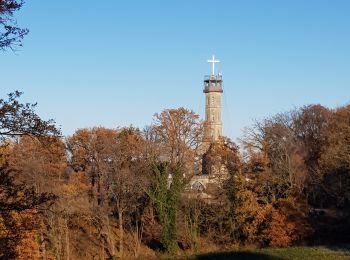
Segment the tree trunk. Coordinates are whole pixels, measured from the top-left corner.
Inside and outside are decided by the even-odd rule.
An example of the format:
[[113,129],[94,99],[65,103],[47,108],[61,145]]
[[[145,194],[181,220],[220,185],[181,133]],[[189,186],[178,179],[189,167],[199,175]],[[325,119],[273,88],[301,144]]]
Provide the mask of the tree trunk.
[[115,256],[115,237],[113,235],[113,230],[111,230],[110,219],[109,221],[109,216],[107,216],[107,226],[108,240],[109,248],[112,256]]
[[118,210],[118,216],[119,226],[120,238],[120,242],[119,247],[120,257],[124,256],[123,255],[123,234],[124,236],[123,227],[123,218],[121,210]]
[[70,258],[70,247],[69,243],[70,243],[69,239],[69,235],[68,222],[66,217],[65,222],[65,232],[66,230],[65,234],[66,248],[66,260],[69,260]]
[[135,258],[139,258],[139,254],[141,245],[143,230],[143,223],[139,226],[137,222],[136,225],[136,230],[134,232],[134,238],[135,242],[134,249],[134,256]]
[[45,240],[44,235],[42,229],[40,232],[40,248],[42,255],[42,259],[45,260],[46,260],[46,253]]
[[58,249],[56,253],[56,258],[57,260],[61,260],[63,252],[62,231],[61,233],[62,230],[63,232],[63,228],[62,223],[60,217],[58,217],[57,221],[56,219],[57,225],[56,229],[57,235],[57,249]]

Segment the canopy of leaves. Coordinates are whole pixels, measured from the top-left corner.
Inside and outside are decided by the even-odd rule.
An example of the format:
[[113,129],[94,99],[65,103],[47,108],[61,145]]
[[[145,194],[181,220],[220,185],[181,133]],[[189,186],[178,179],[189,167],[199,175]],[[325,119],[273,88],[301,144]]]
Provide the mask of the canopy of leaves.
[[22,232],[26,232],[38,228],[38,226],[36,214],[31,213],[28,219],[28,212],[33,212],[33,210],[37,211],[49,206],[50,205],[44,205],[53,202],[56,197],[52,194],[46,193],[37,194],[34,188],[29,188],[22,184],[15,184],[14,180],[5,169],[0,168],[0,249],[0,259],[12,259],[16,254],[15,248],[20,241]]

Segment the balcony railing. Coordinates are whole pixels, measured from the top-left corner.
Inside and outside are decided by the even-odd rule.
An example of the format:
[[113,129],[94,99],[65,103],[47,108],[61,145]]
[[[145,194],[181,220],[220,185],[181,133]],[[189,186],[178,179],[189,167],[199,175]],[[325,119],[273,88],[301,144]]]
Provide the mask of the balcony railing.
[[211,80],[216,81],[214,80],[218,81],[222,81],[222,75],[205,75],[204,78],[205,81]]

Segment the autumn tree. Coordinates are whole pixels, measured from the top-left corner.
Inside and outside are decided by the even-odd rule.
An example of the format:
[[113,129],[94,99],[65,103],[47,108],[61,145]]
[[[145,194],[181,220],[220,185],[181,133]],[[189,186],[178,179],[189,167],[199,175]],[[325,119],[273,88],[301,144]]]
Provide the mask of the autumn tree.
[[45,220],[46,227],[44,239],[49,249],[46,256],[53,255],[57,258],[66,259],[70,259],[85,258],[92,254],[96,254],[96,249],[91,246],[100,243],[103,249],[103,240],[97,239],[105,223],[100,219],[100,215],[95,212],[90,202],[88,192],[90,187],[88,178],[84,173],[78,172],[71,172],[64,182],[59,184],[55,192],[58,198],[50,211],[45,213]]
[[322,184],[323,191],[328,195],[324,199],[325,205],[331,205],[340,208],[350,208],[350,161],[349,157],[350,151],[350,105],[343,107],[336,110],[327,128],[325,138],[325,143],[322,149],[322,153],[320,157],[320,164],[322,175],[324,180]]
[[300,194],[303,190],[305,186],[306,172],[306,168],[303,159],[303,150],[300,142],[296,137],[293,130],[293,120],[292,113],[284,113],[260,122],[256,122],[253,128],[247,128],[243,140],[243,145],[247,151],[251,153],[248,160],[253,159],[258,161],[249,161],[251,167],[250,172],[259,172],[258,177],[262,178],[261,183],[266,185],[263,188],[265,195],[269,200],[284,198],[292,194]]
[[186,169],[186,174],[190,173],[194,163],[197,158],[197,153],[202,141],[203,135],[203,125],[199,118],[199,116],[192,111],[184,108],[179,108],[177,109],[167,109],[158,114],[154,114],[154,122],[152,126],[152,133],[154,137],[153,140],[159,144],[162,149],[163,159],[170,162],[170,167],[177,167],[177,164]]
[[21,181],[27,185],[32,186],[39,192],[55,192],[56,188],[64,181],[64,173],[67,163],[65,151],[63,142],[57,138],[49,138],[45,137],[33,138],[29,136],[24,136],[19,139],[17,143],[12,144],[11,153],[8,159],[8,165],[17,181]]
[[10,175],[7,169],[0,168],[0,249],[0,258],[11,259],[17,255],[16,248],[21,241],[24,235],[28,234],[28,232],[34,231],[40,227],[40,221],[37,212],[43,209],[48,208],[55,198],[54,194],[44,193],[37,193],[34,188],[29,188],[22,184],[16,184],[14,180]]
[[22,29],[18,27],[16,21],[13,17],[14,12],[19,11],[23,4],[22,0],[18,1],[14,0],[0,0],[0,49],[3,50],[8,49],[6,48],[14,49],[14,46],[21,46],[21,42],[24,36],[28,34],[28,29]]
[[6,138],[10,138],[28,135],[36,137],[45,136],[47,137],[52,136],[60,136],[60,130],[55,126],[55,122],[53,120],[49,120],[45,121],[38,116],[35,111],[37,104],[23,103],[20,102],[19,99],[22,93],[17,91],[9,94],[7,99],[0,99],[0,139],[2,142]]
[[295,223],[289,223],[286,221],[286,217],[277,210],[271,207],[266,219],[266,227],[262,229],[261,236],[262,241],[264,246],[277,247],[287,247],[291,245],[295,237],[293,234],[293,230],[295,227]]
[[[200,158],[199,154],[202,143],[203,135],[203,123],[199,120],[199,116],[192,111],[184,108],[167,109],[158,114],[154,114],[154,121],[152,125],[144,130],[144,134],[146,138],[151,156],[151,162],[157,162],[151,178],[151,198],[156,207],[162,228],[161,235],[161,240],[165,250],[173,252],[177,247],[176,242],[177,235],[175,231],[176,223],[176,216],[180,202],[180,197],[178,197],[181,192],[180,183],[187,182],[194,173],[194,169],[200,167]],[[183,176],[177,176],[180,171]]]
[[252,190],[248,188],[248,182],[246,178],[240,174],[236,174],[230,178],[226,185],[226,189],[227,195],[229,202],[230,207],[229,220],[230,226],[229,224],[231,234],[229,235],[236,241],[243,243],[252,243],[256,242],[259,228],[264,219],[264,205],[259,205],[256,194]]
[[[312,234],[311,221],[309,212],[317,205],[323,205],[328,193],[324,188],[324,176],[321,169],[323,155],[327,137],[327,131],[331,129],[333,115],[331,111],[319,105],[311,105],[282,114],[278,115],[255,124],[254,128],[247,131],[243,143],[248,156],[246,162],[249,170],[245,169],[250,174],[252,186],[260,201],[272,207],[266,223],[272,227],[284,229],[286,233],[278,232],[281,236],[272,238],[269,243],[276,246],[288,245],[294,241],[299,241],[304,239],[306,235]],[[263,235],[272,234],[272,230],[266,231]],[[328,180],[326,187],[333,187]]]
[[210,200],[210,203],[203,201],[203,203],[197,203],[196,211],[200,212],[195,214],[198,216],[198,232],[202,237],[207,239],[216,245],[221,246],[232,244],[239,244],[243,245],[252,244],[259,244],[260,228],[264,223],[268,209],[267,205],[259,202],[259,199],[256,194],[251,188],[247,179],[240,173],[235,173],[226,180],[219,199],[214,200]]
[[[47,192],[56,195],[55,204],[51,206],[49,211],[38,211],[42,225],[35,231],[40,238],[33,241],[40,241],[40,250],[44,257],[48,257],[45,249],[49,243],[57,249],[57,253],[63,251],[56,247],[55,239],[51,235],[55,234],[57,238],[60,233],[55,232],[55,227],[59,226],[63,232],[66,226],[61,223],[67,220],[69,215],[67,209],[73,201],[73,199],[66,200],[66,194],[62,191],[68,179],[65,173],[67,166],[67,160],[63,143],[59,138],[47,137],[40,137],[34,138],[30,136],[23,136],[15,143],[11,145],[10,154],[8,157],[8,167],[11,171],[17,182],[21,182],[28,186],[33,187],[38,193]],[[62,206],[63,200],[66,205]]]
[[[88,182],[87,193],[89,200],[89,204],[87,208],[79,212],[80,215],[90,219],[86,224],[89,228],[86,230],[96,230],[95,235],[98,238],[97,243],[104,249],[101,251],[109,257],[115,255],[115,238],[112,226],[115,226],[111,220],[111,210],[109,203],[107,184],[108,174],[110,169],[109,165],[112,159],[118,131],[114,129],[109,129],[101,127],[96,127],[89,129],[78,129],[72,136],[67,138],[66,145],[69,156],[69,164],[74,172],[83,174]],[[96,214],[88,214],[94,212]],[[95,243],[92,239],[91,243]]]
[[95,206],[101,205],[106,198],[106,194],[102,187],[103,183],[103,179],[107,177],[105,167],[108,160],[112,153],[110,143],[114,143],[118,134],[117,130],[98,127],[90,129],[79,129],[72,136],[67,139],[67,149],[70,154],[70,159],[69,163],[74,170],[77,171],[85,172],[89,178],[91,183],[90,194],[93,202]]
[[[109,256],[124,255],[125,235],[131,233],[140,228],[141,222],[141,214],[146,202],[144,196],[147,184],[146,174],[149,172],[149,162],[145,153],[145,141],[140,131],[132,127],[113,130],[115,129],[98,128],[88,129],[80,129],[71,137],[67,141],[67,145],[70,156],[70,164],[74,170],[84,172],[90,181],[90,196],[93,208],[99,212],[99,217],[105,224],[105,230],[100,232],[107,232],[107,238],[102,242],[106,245]],[[114,232],[114,227],[118,227],[118,238]],[[117,246],[115,240],[119,241],[118,252],[116,252]],[[117,224],[113,224],[116,219]]]
[[307,209],[305,209],[306,205],[298,202],[292,197],[285,199],[281,199],[265,206],[265,214],[263,223],[260,225],[259,238],[260,243],[264,246],[281,247],[287,247],[292,245],[296,242],[304,241],[312,236],[314,231],[309,222],[309,218]]
[[306,169],[307,173],[305,181],[305,185],[304,194],[311,204],[317,205],[320,196],[323,192],[321,188],[322,176],[319,167],[319,162],[322,152],[322,148],[325,142],[325,134],[330,122],[333,113],[328,109],[320,105],[310,105],[301,108],[294,114],[293,125],[293,131],[297,139],[300,143],[303,151],[302,156]]
[[240,172],[240,157],[237,145],[233,141],[226,137],[221,137],[217,142],[211,143],[206,153],[204,153],[202,161],[202,173],[207,174],[212,181],[213,185],[209,184],[205,192],[211,192],[212,195],[217,196],[222,190],[222,185],[227,179],[236,174]]
[[[0,188],[0,201],[1,235],[2,247],[5,251],[1,253],[14,255],[17,253],[15,249],[21,240],[21,234],[27,234],[38,228],[39,222],[38,214],[41,209],[45,208],[45,204],[53,202],[56,197],[50,193],[39,193],[36,189],[29,185],[22,179],[16,177],[15,171],[8,161],[12,151],[10,145],[12,140],[25,136],[37,137],[41,137],[49,139],[57,137],[60,133],[52,120],[46,121],[42,120],[35,112],[35,108],[36,104],[24,104],[19,101],[20,92],[16,92],[8,95],[8,100],[0,99],[0,131],[1,153],[2,163],[1,161]],[[7,5],[11,1],[5,1]],[[29,220],[24,222],[21,219]],[[27,226],[26,223],[32,223]]]
[[[119,252],[121,256],[123,256],[124,250],[124,237],[125,227],[134,227],[141,224],[140,222],[142,209],[145,205],[143,201],[147,185],[146,173],[148,175],[149,167],[144,155],[145,142],[139,130],[132,127],[120,129],[114,142],[109,143],[111,153],[107,162],[107,174],[108,176],[105,181],[106,192],[109,200],[109,204],[112,208],[112,213],[117,216],[119,227]],[[131,223],[133,218],[135,223]]]
[[315,167],[320,156],[322,151],[321,150],[323,144],[325,140],[325,131],[329,125],[332,114],[330,110],[320,105],[308,105],[310,106],[305,106],[300,109],[294,114],[293,123],[293,130],[297,138],[302,141],[306,150],[305,163],[311,168]]

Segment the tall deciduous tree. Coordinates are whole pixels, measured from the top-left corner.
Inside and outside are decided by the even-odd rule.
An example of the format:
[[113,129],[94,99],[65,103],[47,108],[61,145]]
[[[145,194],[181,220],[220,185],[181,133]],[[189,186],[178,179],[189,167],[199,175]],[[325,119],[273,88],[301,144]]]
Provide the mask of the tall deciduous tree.
[[[124,239],[125,231],[132,231],[136,224],[141,224],[140,217],[142,211],[143,201],[143,197],[147,181],[145,177],[148,170],[148,162],[145,152],[145,141],[139,130],[132,127],[114,130],[104,128],[82,129],[78,130],[74,135],[67,140],[67,146],[71,155],[70,163],[75,170],[85,172],[90,180],[90,191],[93,207],[101,213],[100,217],[108,223],[113,219],[117,220],[119,232],[119,255],[123,255],[125,239]],[[115,237],[111,237],[106,240],[110,241],[109,254],[112,256],[116,256],[114,243]],[[111,234],[112,232],[106,231]]]
[[306,168],[303,161],[303,152],[301,143],[296,137],[293,128],[293,112],[278,115],[272,118],[267,119],[262,122],[256,122],[253,128],[247,129],[244,137],[243,144],[246,149],[250,154],[249,158],[258,161],[250,161],[251,171],[256,171],[261,172],[258,177],[267,177],[260,180],[267,185],[263,188],[266,197],[270,199],[279,198],[283,198],[293,193],[300,193],[304,190],[306,175]]
[[[13,251],[21,240],[21,234],[29,232],[38,226],[38,217],[37,213],[40,207],[47,203],[51,202],[56,198],[53,194],[47,193],[38,193],[37,190],[24,184],[18,184],[19,180],[15,180],[10,173],[12,167],[9,166],[8,157],[12,150],[5,146],[8,145],[8,139],[26,136],[39,137],[47,138],[49,141],[61,133],[57,128],[52,120],[46,121],[42,120],[34,111],[36,104],[23,104],[19,102],[20,92],[16,92],[8,95],[8,100],[0,99],[0,134],[1,156],[2,159],[0,171],[0,204],[1,240],[2,246],[0,246],[3,250],[2,254],[10,254],[2,257],[12,257],[16,255],[16,251]],[[22,218],[23,214],[28,217],[29,215],[34,217],[26,218],[32,224],[27,226],[25,222],[17,222],[14,217]],[[15,223],[20,223],[20,229],[15,228],[19,226]],[[13,1],[5,1],[7,5]],[[7,155],[3,156],[5,151]]]
[[0,168],[0,249],[0,258],[5,259],[13,259],[17,255],[16,247],[20,242],[24,233],[39,229],[40,222],[37,213],[41,208],[46,208],[45,204],[52,202],[55,198],[54,194],[44,193],[37,193],[34,188],[29,188],[22,184],[16,184],[14,180],[9,174],[7,169]]
[[170,162],[170,167],[174,167],[178,166],[187,168],[185,174],[189,174],[189,172],[193,166],[193,162],[196,160],[197,152],[201,144],[203,137],[203,125],[199,118],[199,116],[192,111],[184,108],[179,108],[177,109],[167,109],[158,114],[154,114],[154,122],[152,127],[155,141],[159,143],[163,150],[163,159]]
[[293,123],[293,129],[297,138],[303,142],[306,151],[305,161],[309,168],[315,167],[320,156],[322,146],[325,140],[325,131],[329,124],[332,114],[330,110],[320,105],[310,105],[301,108],[295,113]]
[[[14,178],[16,170],[10,165],[9,160],[13,151],[8,145],[8,139],[12,139],[20,137],[28,136],[44,138],[47,141],[54,140],[60,133],[52,120],[46,121],[41,119],[35,112],[36,104],[24,104],[19,101],[21,93],[17,91],[9,94],[7,99],[0,99],[0,140],[1,152],[0,185],[0,220],[2,228],[1,240],[3,252],[3,257],[14,257],[19,251],[15,251],[21,241],[21,234],[30,234],[34,229],[39,227],[39,220],[38,211],[39,207],[46,203],[53,202],[56,197],[50,193],[41,193],[36,189],[30,185],[18,184],[21,178]],[[15,1],[0,1],[0,19],[2,26],[7,21],[3,19],[3,14],[10,11],[20,7]],[[0,48],[4,47],[4,41],[4,34],[0,38]],[[31,221],[16,221],[26,218]],[[5,45],[14,43],[10,40]],[[21,181],[28,183],[23,177]],[[5,33],[5,38],[9,35]]]
[[70,164],[75,171],[80,171],[85,172],[90,179],[91,185],[91,190],[90,194],[93,200],[93,202],[96,206],[101,205],[106,198],[105,190],[102,189],[103,181],[107,176],[106,163],[109,160],[112,153],[110,144],[115,143],[118,134],[117,130],[100,127],[89,129],[80,129],[72,136],[67,139],[67,147],[70,154]]
[[140,222],[140,217],[142,209],[142,202],[146,189],[147,182],[146,175],[149,169],[147,161],[144,154],[145,148],[145,142],[139,130],[131,127],[120,130],[114,142],[109,143],[110,154],[107,162],[107,177],[105,181],[105,185],[109,201],[109,205],[111,205],[113,214],[117,216],[119,227],[119,240],[120,238],[119,249],[120,255],[123,256],[124,246],[124,234],[126,226],[134,226],[141,223],[131,223],[134,215],[135,222]]
[[11,154],[8,157],[8,165],[17,181],[20,181],[29,186],[33,186],[39,192],[54,192],[64,180],[64,172],[67,164],[63,141],[57,138],[47,138],[43,137],[37,138],[33,138],[29,136],[25,136],[20,138],[16,144],[12,144]]
[[326,139],[326,131],[329,126],[332,115],[332,112],[328,109],[320,105],[311,105],[300,108],[295,114],[293,122],[293,128],[296,138],[301,142],[303,159],[307,170],[305,194],[310,203],[314,205],[319,205],[319,198],[323,195],[322,182],[322,176],[319,165],[320,158],[322,154],[322,147],[324,146]]
[[325,144],[322,148],[322,154],[320,160],[320,165],[324,180],[323,185],[323,189],[327,195],[327,199],[326,204],[334,205],[340,208],[347,208],[347,211],[350,212],[350,148],[350,105],[337,109],[334,114],[327,129],[326,134]]

